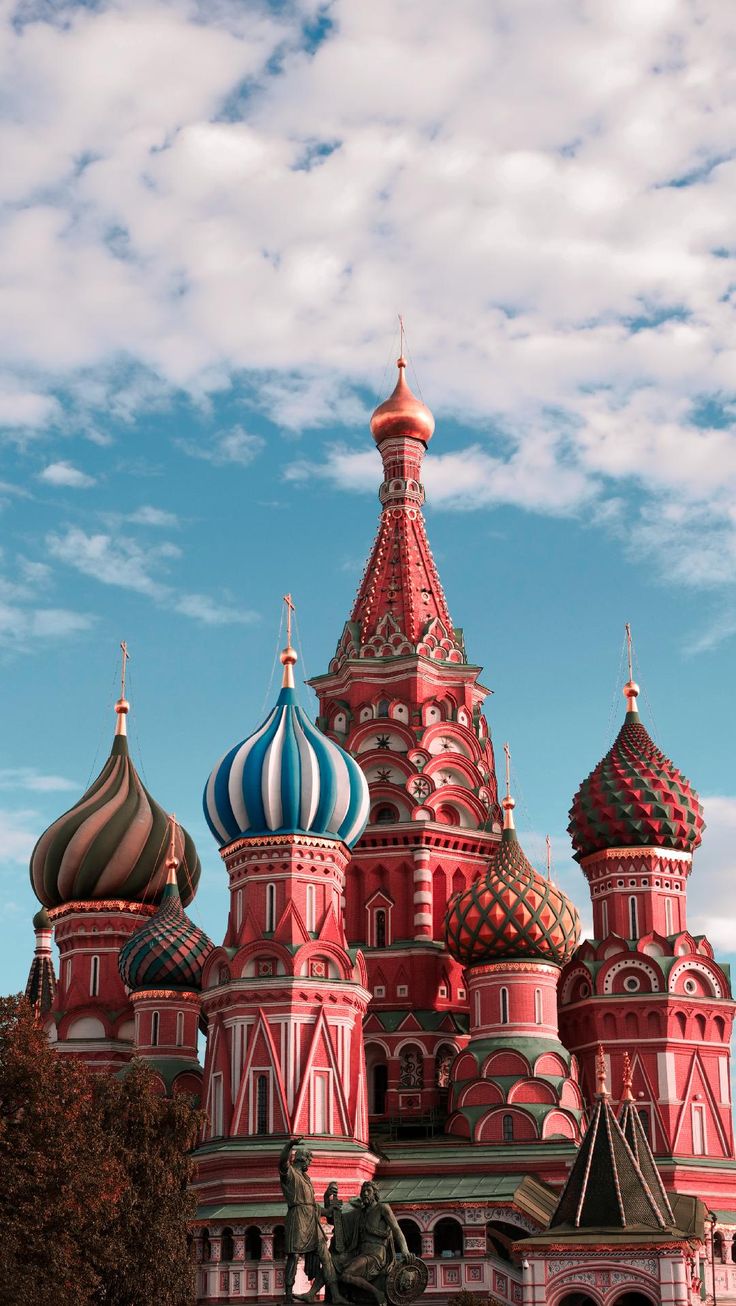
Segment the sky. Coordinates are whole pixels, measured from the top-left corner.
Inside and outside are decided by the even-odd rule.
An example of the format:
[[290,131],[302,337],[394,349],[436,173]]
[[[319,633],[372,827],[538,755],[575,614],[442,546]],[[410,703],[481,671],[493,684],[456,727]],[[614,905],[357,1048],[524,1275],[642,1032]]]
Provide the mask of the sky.
[[283,592],[297,601],[301,677],[325,671],[348,614],[377,523],[380,462],[367,427],[371,409],[393,388],[400,312],[406,322],[412,386],[433,410],[437,428],[425,466],[428,531],[453,617],[492,694],[487,711],[497,749],[510,740],[520,839],[539,865],[549,831],[556,875],[589,920],[587,889],[564,832],[573,791],[610,745],[623,716],[624,622],[632,623],[642,716],[656,741],[699,788],[708,827],[695,862],[689,898],[690,925],[736,961],[736,808],[734,670],[736,643],[736,329],[734,321],[736,162],[736,10],[718,0],[557,0],[335,0],[328,4],[166,0],[77,3],[0,0],[0,705],[0,992],[24,986],[33,946],[28,859],[37,836],[86,789],[110,750],[121,638],[128,640],[131,753],[149,790],[191,830],[205,867],[192,915],[219,942],[225,928],[226,876],[201,812],[201,793],[214,761],[258,724],[273,698]]

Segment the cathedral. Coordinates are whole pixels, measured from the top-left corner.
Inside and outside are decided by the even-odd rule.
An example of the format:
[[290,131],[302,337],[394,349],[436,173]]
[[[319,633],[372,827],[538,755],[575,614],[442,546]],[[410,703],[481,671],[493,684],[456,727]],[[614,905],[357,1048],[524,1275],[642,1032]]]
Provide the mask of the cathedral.
[[277,1158],[292,1135],[309,1139],[315,1193],[334,1181],[344,1202],[373,1178],[398,1219],[409,1250],[428,1266],[427,1298],[442,1304],[463,1289],[502,1306],[633,1306],[736,1302],[736,1171],[731,1100],[730,1045],[734,1009],[727,966],[719,964],[707,939],[688,932],[686,887],[705,821],[692,783],[654,744],[641,717],[630,663],[619,734],[572,798],[569,833],[591,896],[594,937],[581,941],[577,909],[547,873],[532,867],[515,821],[507,745],[500,777],[484,704],[488,692],[452,618],[428,542],[423,515],[422,465],[435,420],[409,389],[401,356],[394,392],[372,413],[371,430],[383,468],[379,526],[354,604],[327,670],[310,682],[320,705],[314,722],[299,703],[290,635],[282,652],[283,684],[270,714],[243,739],[226,741],[204,787],[204,811],[230,886],[229,915],[215,943],[186,914],[201,873],[192,838],[144,788],[128,750],[124,672],[110,756],[89,790],[40,837],[31,858],[36,948],[26,991],[59,1054],[82,1058],[101,1073],[121,1074],[134,1056],[155,1068],[162,1090],[199,1096],[208,1120],[196,1154],[198,1303],[280,1301],[284,1290],[285,1230]]

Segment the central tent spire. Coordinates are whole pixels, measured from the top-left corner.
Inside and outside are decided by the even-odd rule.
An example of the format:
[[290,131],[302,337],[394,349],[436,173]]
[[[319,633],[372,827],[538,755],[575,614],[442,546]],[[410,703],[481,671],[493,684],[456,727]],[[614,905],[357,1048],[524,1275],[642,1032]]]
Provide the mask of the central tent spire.
[[393,393],[374,410],[370,428],[383,462],[384,479],[379,491],[382,512],[378,533],[351,613],[350,624],[357,656],[380,657],[417,653],[441,662],[466,663],[461,634],[455,631],[426,533],[422,510],[425,495],[421,478],[423,459],[434,430],[434,418],[428,407],[412,393],[406,379],[407,360],[403,352],[404,330],[401,318],[402,351],[397,361],[398,377]]

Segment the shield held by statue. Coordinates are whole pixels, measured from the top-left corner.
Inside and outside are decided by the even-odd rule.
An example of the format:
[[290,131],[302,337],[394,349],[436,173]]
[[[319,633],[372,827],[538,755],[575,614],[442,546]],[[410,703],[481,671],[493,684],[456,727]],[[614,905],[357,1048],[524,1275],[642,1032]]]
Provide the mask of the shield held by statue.
[[408,1306],[423,1294],[428,1284],[428,1269],[424,1262],[418,1257],[411,1255],[400,1261],[394,1260],[386,1272],[385,1289],[387,1298],[392,1306]]

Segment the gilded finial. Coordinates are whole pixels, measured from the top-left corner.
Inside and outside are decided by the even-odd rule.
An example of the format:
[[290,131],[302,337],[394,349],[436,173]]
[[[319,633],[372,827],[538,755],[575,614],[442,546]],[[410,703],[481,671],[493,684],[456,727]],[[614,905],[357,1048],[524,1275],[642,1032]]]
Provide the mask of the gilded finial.
[[515,829],[515,824],[513,814],[513,810],[515,806],[515,801],[511,795],[510,772],[510,747],[507,741],[503,746],[505,757],[506,793],[502,803],[504,813],[503,826],[504,830],[511,830]]
[[126,682],[126,664],[130,657],[126,640],[120,643],[122,654],[121,683],[121,694],[115,705],[115,711],[117,715],[117,719],[115,732],[116,736],[126,736],[127,732],[126,721],[126,716],[129,710],[129,704],[125,696]]
[[293,669],[297,661],[297,654],[291,643],[292,618],[295,608],[291,594],[289,593],[283,596],[283,601],[286,606],[287,619],[287,644],[280,654],[280,660],[284,668],[282,683],[282,688],[294,688],[295,683]]
[[174,884],[178,881],[176,873],[179,866],[179,860],[176,851],[176,819],[174,814],[171,814],[169,824],[169,847],[165,865],[167,873],[166,884]]
[[621,1101],[633,1101],[634,1099],[632,1088],[633,1080],[633,1073],[629,1053],[625,1051],[623,1055],[622,1095]]
[[638,712],[637,704],[636,700],[640,691],[638,684],[633,680],[633,654],[630,622],[625,624],[627,649],[628,671],[629,678],[623,689],[623,693],[627,702],[627,712]]
[[602,1043],[597,1045],[595,1066],[596,1072],[596,1096],[600,1098],[604,1098],[608,1097],[606,1066],[604,1050]]

